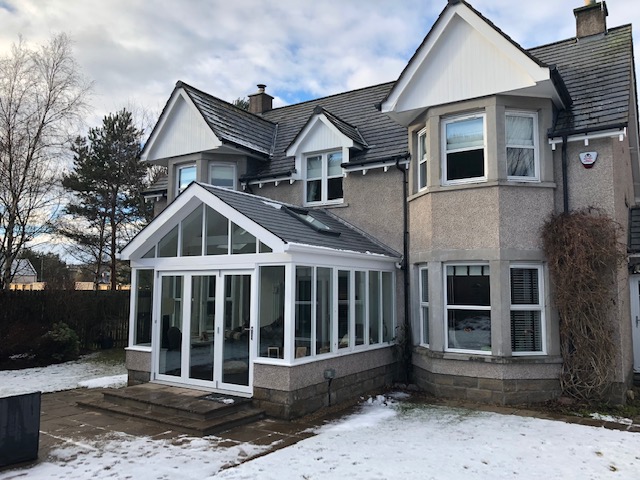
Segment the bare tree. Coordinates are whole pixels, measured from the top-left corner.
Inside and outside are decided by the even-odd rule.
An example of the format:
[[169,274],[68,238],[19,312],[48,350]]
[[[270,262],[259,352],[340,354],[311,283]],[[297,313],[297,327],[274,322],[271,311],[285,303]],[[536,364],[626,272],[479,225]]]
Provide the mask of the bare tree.
[[51,37],[48,43],[35,49],[29,48],[22,39],[12,46],[11,53],[0,58],[0,288],[8,290],[12,277],[11,266],[25,244],[36,236],[49,230],[56,213],[55,209],[59,196],[57,186],[59,178],[61,154],[71,138],[70,131],[81,119],[91,87],[84,79],[72,54],[71,41],[65,34],[58,34]]

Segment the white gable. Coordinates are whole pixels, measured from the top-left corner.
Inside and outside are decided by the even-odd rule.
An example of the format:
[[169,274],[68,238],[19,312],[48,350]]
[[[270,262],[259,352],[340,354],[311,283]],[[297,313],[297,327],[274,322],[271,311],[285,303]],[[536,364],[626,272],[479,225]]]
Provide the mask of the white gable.
[[389,113],[405,126],[423,109],[433,106],[502,93],[524,94],[557,98],[557,94],[551,84],[549,68],[541,66],[506,38],[484,19],[463,3],[448,6],[403,73],[387,99],[382,105],[382,111]]
[[350,138],[343,134],[328,120],[324,114],[318,114],[308,122],[292,145],[287,150],[287,155],[294,156],[300,153],[321,151],[341,147],[350,148],[354,146],[354,142]]
[[149,144],[142,158],[144,160],[151,161],[200,152],[207,151],[221,146],[221,142],[215,135],[193,103],[182,90],[177,90],[160,120],[157,129],[149,140]]

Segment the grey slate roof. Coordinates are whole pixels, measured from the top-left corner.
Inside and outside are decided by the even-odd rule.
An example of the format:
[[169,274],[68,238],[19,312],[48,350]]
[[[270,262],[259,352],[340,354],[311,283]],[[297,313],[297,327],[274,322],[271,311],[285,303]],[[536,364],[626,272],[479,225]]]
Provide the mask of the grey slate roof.
[[267,158],[271,152],[276,131],[276,125],[258,116],[248,112],[220,99],[194,88],[182,82],[177,82],[176,88],[182,87],[195,104],[214,133],[222,142],[249,149]]
[[550,134],[555,136],[565,133],[571,133],[592,130],[601,130],[628,125],[629,119],[629,111],[631,107],[631,94],[634,89],[631,24],[610,29],[607,34],[601,34],[579,39],[574,38],[535,48],[529,49],[530,53],[547,64],[556,66],[573,100],[573,104],[569,109],[559,112],[557,120]]
[[204,184],[199,185],[242,214],[255,222],[278,237],[286,243],[294,243],[328,248],[336,250],[377,254],[400,258],[402,255],[326,210],[320,209],[307,210],[309,214],[329,227],[340,235],[335,235],[319,232],[285,211],[286,208],[300,210],[300,207],[286,204],[254,195]]
[[630,209],[629,218],[629,228],[628,251],[632,253],[640,253],[640,207],[635,207]]
[[368,147],[367,143],[359,132],[358,128],[344,121],[324,108],[320,108],[328,120],[343,134],[352,140],[357,144],[362,147]]

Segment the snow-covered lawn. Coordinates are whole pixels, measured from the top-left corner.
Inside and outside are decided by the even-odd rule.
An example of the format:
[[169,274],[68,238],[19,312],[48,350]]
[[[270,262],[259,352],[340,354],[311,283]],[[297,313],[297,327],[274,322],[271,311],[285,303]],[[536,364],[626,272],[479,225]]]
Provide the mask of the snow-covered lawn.
[[95,388],[113,386],[117,387],[126,385],[127,379],[126,369],[123,362],[104,361],[102,351],[85,356],[78,360],[50,366],[25,369],[0,371],[0,397],[15,395],[40,391],[44,393],[66,390],[82,387]]
[[[314,436],[289,447],[252,459],[270,447],[227,441],[218,437],[197,438],[185,436],[172,439],[154,439],[111,432],[90,440],[68,440],[32,467],[0,471],[0,480],[19,479],[91,479],[95,478],[168,479],[340,479],[453,479],[466,478],[495,480],[507,478],[530,479],[640,479],[640,434],[538,419],[415,403],[403,393],[390,398],[380,397],[366,401],[355,413],[319,428]],[[91,372],[79,368],[76,362],[45,368],[0,373],[0,392],[13,391],[13,383],[21,384],[27,390],[35,385],[44,391],[74,388],[86,380],[101,386],[111,383],[101,379],[94,364],[85,360]],[[103,364],[107,378],[114,373]]]

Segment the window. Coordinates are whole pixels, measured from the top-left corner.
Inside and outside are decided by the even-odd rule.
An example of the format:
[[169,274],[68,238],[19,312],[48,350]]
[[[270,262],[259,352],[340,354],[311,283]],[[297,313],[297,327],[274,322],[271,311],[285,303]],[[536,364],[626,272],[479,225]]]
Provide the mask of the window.
[[510,272],[511,318],[511,343],[513,355],[534,354],[545,354],[545,336],[543,316],[541,271],[541,266],[512,266]]
[[181,250],[181,256],[198,256],[202,255],[202,251],[203,211],[202,207],[198,207],[188,216],[181,222],[181,241],[182,245]]
[[305,357],[311,355],[312,323],[312,303],[313,267],[307,267],[297,266],[296,271],[295,298],[295,358]]
[[136,270],[135,275],[135,292],[134,323],[132,344],[142,346],[151,346],[151,335],[153,296],[154,274],[154,270]]
[[338,270],[338,326],[339,348],[346,348],[350,346],[351,314],[351,297],[350,292],[351,276],[350,271]]
[[285,292],[285,266],[261,266],[259,269],[259,280],[260,284],[259,289],[259,322],[260,326],[259,333],[259,355],[262,357],[277,358],[284,358],[284,314]]
[[427,155],[426,132],[426,128],[418,133],[417,157],[418,159],[418,189],[424,189],[427,185]]
[[177,189],[176,190],[176,194],[181,193],[188,185],[196,180],[196,165],[186,165],[178,167],[177,171],[176,182]]
[[428,345],[429,343],[429,303],[428,280],[428,268],[420,268],[420,315],[422,330],[421,339],[421,343]]
[[485,180],[485,117],[483,113],[471,116],[461,117],[445,120],[443,131],[443,142],[445,146],[444,163],[443,168],[444,176],[443,180],[445,184],[465,183]]
[[305,196],[307,204],[334,203],[342,202],[343,194],[342,152],[330,152],[306,157],[305,166],[306,171]]
[[178,227],[177,225],[159,241],[158,246],[158,257],[162,258],[171,257],[177,257],[178,239]]
[[491,317],[490,294],[490,277],[488,265],[448,265],[446,269],[446,286],[445,291],[447,343],[447,349],[454,350],[474,351],[480,353],[491,353]]
[[215,163],[210,165],[209,183],[212,185],[230,189],[236,189],[236,166],[233,164],[217,164]]
[[507,174],[509,179],[525,181],[534,181],[539,179],[538,151],[537,146],[537,114],[533,113],[520,113],[512,112],[507,114],[505,121],[506,130]]

